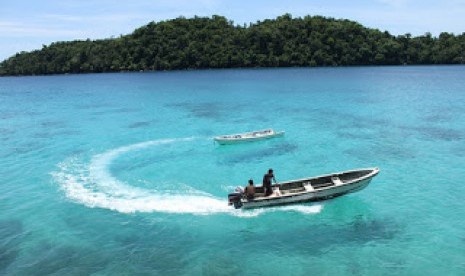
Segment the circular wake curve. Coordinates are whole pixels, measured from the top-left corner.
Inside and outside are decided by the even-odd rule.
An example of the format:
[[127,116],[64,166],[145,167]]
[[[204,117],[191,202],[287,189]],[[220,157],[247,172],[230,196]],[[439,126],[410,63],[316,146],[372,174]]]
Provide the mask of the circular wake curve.
[[[191,141],[195,138],[179,138],[177,139],[170,139],[154,140],[121,147],[93,156],[89,164],[81,164],[77,158],[71,158],[57,165],[59,170],[51,174],[68,198],[92,208],[104,208],[124,213],[143,212],[185,213],[205,215],[219,213],[225,213],[238,216],[255,216],[266,211],[263,209],[244,212],[234,209],[226,204],[226,200],[217,198],[204,192],[185,195],[170,195],[130,186],[112,176],[109,170],[109,165],[118,157],[123,154],[153,146]],[[294,206],[266,209],[267,211],[290,210],[305,213],[319,213],[322,207],[318,206]]]

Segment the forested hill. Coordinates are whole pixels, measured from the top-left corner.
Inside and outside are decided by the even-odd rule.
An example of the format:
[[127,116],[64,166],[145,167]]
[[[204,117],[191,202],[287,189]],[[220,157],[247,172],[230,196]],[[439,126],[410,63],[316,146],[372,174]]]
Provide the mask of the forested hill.
[[237,26],[222,16],[183,18],[151,23],[136,30],[131,34],[111,39],[62,42],[57,42],[32,52],[22,52],[0,63],[0,75],[26,75],[150,70],[164,70],[206,68],[321,66],[378,65],[420,64],[460,64],[465,62],[465,33],[458,35],[443,32],[437,38],[428,33],[422,36],[413,37],[409,34],[397,36],[374,29],[367,28],[356,22],[316,16],[306,16],[302,18],[293,18],[288,13],[275,19],[262,21],[246,26]]

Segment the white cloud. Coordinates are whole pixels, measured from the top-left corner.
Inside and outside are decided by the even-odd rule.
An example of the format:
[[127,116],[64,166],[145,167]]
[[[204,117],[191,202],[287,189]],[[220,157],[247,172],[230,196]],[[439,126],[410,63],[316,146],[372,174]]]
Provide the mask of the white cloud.
[[46,20],[50,20],[66,22],[79,22],[85,19],[86,18],[82,16],[63,14],[47,14],[45,15],[39,16]]
[[0,21],[0,31],[3,37],[22,37],[26,36],[39,37],[44,37],[65,36],[69,37],[76,34],[76,30],[70,30],[63,28],[59,28],[47,26],[37,26],[30,24],[20,22],[6,21]]
[[143,19],[144,15],[139,14],[121,13],[119,14],[105,14],[83,15],[56,14],[51,14],[41,15],[39,18],[48,22],[52,19],[56,24],[63,23],[79,23],[85,25],[103,24],[112,23],[118,23],[125,22],[137,19]]
[[409,0],[378,0],[376,1],[386,6],[397,9],[404,7],[405,7],[410,3],[408,2],[413,2]]

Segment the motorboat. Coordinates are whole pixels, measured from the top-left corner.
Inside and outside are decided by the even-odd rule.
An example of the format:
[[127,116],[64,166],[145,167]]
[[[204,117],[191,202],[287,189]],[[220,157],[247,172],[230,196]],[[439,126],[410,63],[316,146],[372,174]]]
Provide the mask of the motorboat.
[[226,135],[218,136],[213,138],[218,144],[223,145],[239,143],[244,142],[248,142],[266,139],[272,138],[279,137],[284,135],[284,131],[279,131],[277,132],[272,129],[264,129],[266,130],[261,130],[243,133],[237,134]]
[[329,199],[364,189],[379,172],[379,168],[374,168],[356,169],[319,176],[287,181],[272,185],[273,193],[268,196],[264,196],[264,188],[260,186],[255,187],[255,196],[251,199],[247,199],[244,193],[240,190],[228,195],[228,199],[229,205],[233,205],[237,209],[241,208],[246,209],[290,204],[297,203],[326,200]]

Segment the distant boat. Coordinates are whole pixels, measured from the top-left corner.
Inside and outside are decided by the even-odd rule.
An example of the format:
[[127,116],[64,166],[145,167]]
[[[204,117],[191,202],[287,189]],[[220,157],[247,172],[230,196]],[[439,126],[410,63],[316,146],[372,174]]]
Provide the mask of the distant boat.
[[264,129],[266,130],[261,130],[244,133],[238,134],[226,135],[214,137],[214,141],[215,141],[221,145],[231,144],[244,142],[248,142],[266,139],[283,136],[284,135],[284,131],[275,132],[273,129]]
[[237,209],[242,208],[246,209],[253,208],[281,205],[304,202],[325,200],[361,190],[366,187],[379,172],[379,168],[372,168],[352,170],[320,176],[288,181],[273,185],[273,194],[266,197],[264,195],[264,188],[260,186],[255,187],[255,197],[251,200],[246,199],[242,191],[229,194],[228,199],[229,205],[233,205]]

